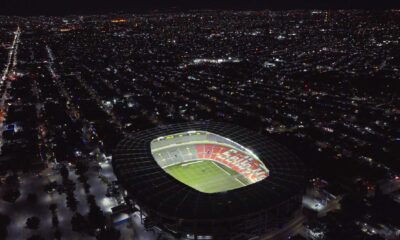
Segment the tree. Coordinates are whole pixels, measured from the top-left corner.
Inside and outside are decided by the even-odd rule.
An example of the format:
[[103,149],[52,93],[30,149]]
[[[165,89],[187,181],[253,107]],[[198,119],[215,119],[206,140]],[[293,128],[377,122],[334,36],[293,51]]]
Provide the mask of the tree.
[[97,205],[92,205],[94,206],[91,206],[87,217],[90,224],[93,230],[94,229],[103,228],[106,224],[106,219],[102,211]]
[[52,223],[53,227],[58,227],[59,223],[59,221],[57,215],[55,215],[57,214],[53,215],[52,219]]
[[57,182],[53,181],[49,183],[44,186],[44,190],[47,192],[51,192],[55,190],[55,188],[56,190],[58,185]]
[[76,173],[81,176],[82,176],[87,172],[89,168],[88,169],[87,163],[80,161],[78,163],[77,161],[76,168]]
[[88,214],[87,217],[88,221],[93,229],[102,228],[106,225],[106,219],[102,211],[98,206],[96,202],[95,197],[92,195],[88,195],[87,197],[87,201],[89,205],[90,209]]
[[67,179],[69,175],[69,171],[68,169],[64,164],[60,169],[60,173],[63,179]]
[[33,235],[30,237],[26,239],[28,240],[44,240],[44,238],[39,235]]
[[98,234],[96,238],[99,240],[107,240],[111,239],[113,240],[117,240],[119,239],[121,235],[120,231],[112,227],[110,228],[106,228],[101,230],[99,234]]
[[67,196],[66,200],[67,198],[67,205],[72,211],[76,211],[77,209],[78,202],[77,201],[73,193],[74,192],[68,192]]
[[77,213],[72,217],[71,222],[71,223],[73,231],[74,231],[82,233],[87,232],[88,228],[88,224],[86,220],[81,214]]
[[89,194],[90,192],[90,186],[91,188],[90,183],[89,185],[86,181],[85,183],[83,183],[84,190],[86,194]]
[[63,181],[63,185],[62,185],[64,189],[64,192],[73,192],[75,189],[75,182],[67,178],[68,179],[64,179]]
[[6,190],[3,196],[3,200],[11,203],[15,202],[20,196],[21,195],[19,190],[17,189],[10,189]]
[[9,216],[8,215],[0,214],[0,239],[6,239],[8,233],[7,231],[7,227],[11,222],[11,220]]
[[78,180],[82,183],[86,183],[88,179],[85,175],[79,175]]
[[62,235],[60,231],[59,230],[58,228],[54,233],[54,239],[59,240],[60,240]]
[[18,176],[14,174],[13,175],[7,176],[5,180],[5,183],[10,186],[18,186],[19,184]]
[[57,208],[57,204],[53,203],[49,205],[49,208],[52,213],[54,213],[55,212]]
[[30,203],[35,204],[37,201],[37,195],[34,193],[29,193],[27,196],[27,201]]
[[39,218],[34,216],[35,217],[31,217],[27,219],[26,223],[26,227],[30,229],[38,229],[40,225],[40,220]]
[[93,206],[91,205],[96,205],[96,203],[94,195],[91,194],[87,196],[87,201],[89,204],[89,205]]

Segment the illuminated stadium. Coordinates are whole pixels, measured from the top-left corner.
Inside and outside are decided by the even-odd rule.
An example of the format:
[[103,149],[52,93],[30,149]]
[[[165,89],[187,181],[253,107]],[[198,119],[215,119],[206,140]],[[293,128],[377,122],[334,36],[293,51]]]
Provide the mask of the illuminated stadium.
[[296,157],[283,147],[266,137],[240,127],[224,123],[206,122],[195,122],[163,126],[131,134],[121,141],[114,152],[113,161],[113,168],[121,184],[127,191],[136,208],[140,210],[140,216],[157,227],[181,239],[248,239],[257,237],[268,239],[280,235],[289,235],[299,216],[305,180],[303,166]]
[[249,185],[265,179],[268,175],[268,170],[262,162],[251,151],[240,145],[228,139],[212,133],[203,131],[189,131],[154,139],[151,143],[152,154],[160,167],[173,177],[185,184],[201,192],[212,193],[226,191]]

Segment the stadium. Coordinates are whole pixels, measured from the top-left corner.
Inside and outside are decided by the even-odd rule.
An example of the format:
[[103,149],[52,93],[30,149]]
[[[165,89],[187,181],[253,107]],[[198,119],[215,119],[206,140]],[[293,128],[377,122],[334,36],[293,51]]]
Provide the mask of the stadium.
[[113,169],[120,183],[126,190],[135,207],[139,210],[144,221],[180,239],[270,239],[279,236],[289,236],[300,221],[301,201],[305,184],[304,168],[301,162],[286,149],[267,137],[237,126],[224,123],[206,122],[194,122],[162,126],[129,135],[118,144],[113,154]]

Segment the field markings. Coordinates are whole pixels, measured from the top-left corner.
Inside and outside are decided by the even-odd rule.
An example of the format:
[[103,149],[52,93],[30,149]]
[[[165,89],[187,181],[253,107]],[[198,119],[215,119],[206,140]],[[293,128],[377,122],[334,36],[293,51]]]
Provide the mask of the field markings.
[[221,167],[216,163],[213,161],[211,161],[211,162],[225,173],[230,176],[233,176],[231,174]]
[[217,167],[223,171],[228,175],[231,176],[238,182],[243,186],[244,186],[248,185],[244,183],[236,177],[231,174],[224,169],[216,163],[213,161],[212,162],[213,164],[217,166]]
[[234,179],[239,182],[242,186],[246,186],[247,184],[244,183],[236,177]]
[[246,186],[246,184],[245,184],[241,181],[228,172],[216,163],[213,161],[212,162],[212,163],[228,175],[232,177],[243,186]]
[[[189,163],[177,165],[178,166],[167,169],[167,172],[179,181],[201,192],[212,193],[216,192],[225,191],[238,188],[246,185],[238,179],[236,179],[234,174],[232,174],[217,163],[213,161],[201,161],[194,161]],[[235,180],[231,179],[234,178]]]
[[183,167],[194,164],[204,162],[201,160],[197,161],[193,161],[186,163],[180,165]]

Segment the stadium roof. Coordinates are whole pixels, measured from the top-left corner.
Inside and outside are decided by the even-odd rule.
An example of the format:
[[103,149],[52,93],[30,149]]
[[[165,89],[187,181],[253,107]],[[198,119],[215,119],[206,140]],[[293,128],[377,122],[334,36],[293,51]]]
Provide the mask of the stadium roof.
[[[151,209],[162,215],[185,219],[219,219],[235,217],[275,207],[286,200],[303,193],[305,181],[303,164],[291,153],[284,147],[274,142],[266,136],[258,134],[241,127],[224,123],[208,122],[194,122],[162,126],[131,134],[119,143],[114,153],[113,160],[114,170],[120,182],[141,206]],[[184,184],[168,174],[158,165],[151,153],[150,144],[153,139],[163,136],[193,130],[199,130],[212,132],[228,138],[246,147],[259,156],[270,172],[270,176],[263,180],[245,187],[218,193],[202,193]]]

